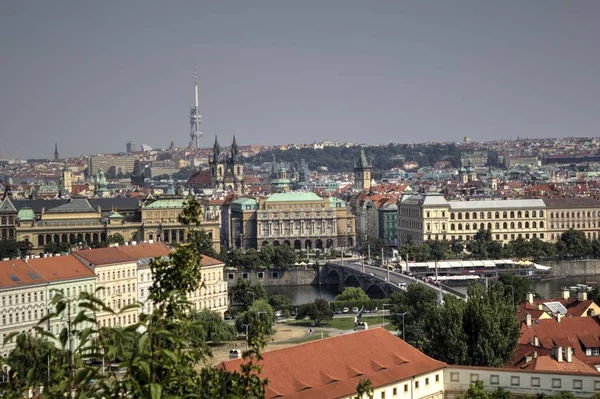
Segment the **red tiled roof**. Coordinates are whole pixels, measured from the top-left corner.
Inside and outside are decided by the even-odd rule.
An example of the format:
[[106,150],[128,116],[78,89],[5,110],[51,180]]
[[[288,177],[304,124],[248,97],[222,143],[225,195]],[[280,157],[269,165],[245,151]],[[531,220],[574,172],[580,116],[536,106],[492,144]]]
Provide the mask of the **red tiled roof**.
[[[266,398],[284,397],[289,398],[333,398],[349,396],[356,392],[356,386],[361,379],[369,379],[374,387],[382,386],[420,374],[444,368],[447,364],[432,359],[382,328],[362,331],[324,339],[264,353],[263,360],[259,363],[262,368],[261,377],[269,379]],[[243,359],[222,362],[221,367],[227,370],[239,370]]]
[[221,261],[205,255],[202,255],[201,262],[202,266],[211,266],[222,265],[225,263]]
[[0,288],[9,288],[46,283],[45,279],[25,262],[20,259],[14,260],[0,261]]
[[101,248],[77,251],[73,253],[84,260],[95,265],[100,265],[121,263],[130,262],[135,262],[137,259],[120,250],[118,247],[110,247],[106,248]]
[[200,171],[193,174],[188,180],[187,184],[210,184],[211,182],[210,170],[206,170]]
[[532,370],[545,371],[567,372],[574,373],[597,373],[597,370],[576,357],[572,357],[571,363],[565,360],[559,363],[556,359],[549,355],[539,356],[528,363],[519,368]]
[[40,258],[31,258],[26,262],[41,275],[49,281],[64,280],[87,277],[95,277],[95,273],[73,255],[63,255],[65,256],[60,256]]
[[152,258],[166,256],[170,253],[170,249],[162,242],[156,242],[152,243],[138,243],[134,245],[121,245],[118,247],[116,247],[131,257],[135,259]]

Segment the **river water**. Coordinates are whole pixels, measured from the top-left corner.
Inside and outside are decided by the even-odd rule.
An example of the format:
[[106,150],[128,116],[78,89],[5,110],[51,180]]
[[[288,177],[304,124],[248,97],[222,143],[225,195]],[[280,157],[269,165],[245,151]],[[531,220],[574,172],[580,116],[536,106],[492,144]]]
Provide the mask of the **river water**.
[[[292,301],[294,305],[313,302],[316,298],[321,298],[331,302],[338,293],[337,286],[324,286],[302,285],[300,286],[284,286],[264,287],[268,295],[280,294],[287,295]],[[590,275],[586,276],[577,276],[563,277],[558,279],[545,281],[536,280],[532,281],[532,287],[534,292],[545,298],[554,298],[562,296],[562,287],[593,282],[600,284],[600,275]],[[453,287],[465,293],[468,286],[459,286]]]

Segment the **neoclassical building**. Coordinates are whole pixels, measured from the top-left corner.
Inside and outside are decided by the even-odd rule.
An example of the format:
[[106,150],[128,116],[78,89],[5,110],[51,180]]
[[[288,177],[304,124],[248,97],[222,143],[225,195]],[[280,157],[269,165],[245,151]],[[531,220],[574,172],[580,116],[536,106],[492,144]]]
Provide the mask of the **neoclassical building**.
[[311,192],[289,192],[273,194],[267,197],[256,199],[244,197],[233,201],[231,205],[229,231],[230,245],[239,248],[261,248],[264,244],[281,245],[289,245],[298,250],[303,249],[318,249],[352,247],[356,245],[356,234],[355,217],[348,211],[343,200],[332,197],[321,197]]
[[592,198],[557,198],[553,199],[544,199],[547,208],[548,218],[548,238],[552,241],[556,241],[564,231],[571,229],[579,230],[584,232],[587,238],[592,239],[598,238],[598,231],[600,227],[600,201]]

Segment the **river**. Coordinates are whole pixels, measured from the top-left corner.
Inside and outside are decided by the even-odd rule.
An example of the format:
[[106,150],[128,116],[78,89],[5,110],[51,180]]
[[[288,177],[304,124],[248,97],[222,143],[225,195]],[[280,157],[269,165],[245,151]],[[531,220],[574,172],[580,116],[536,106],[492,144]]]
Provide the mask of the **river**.
[[[278,294],[282,294],[290,297],[294,305],[313,302],[316,298],[321,298],[331,302],[338,293],[337,286],[323,286],[303,285],[301,286],[280,286],[264,287],[268,295]],[[587,276],[577,276],[563,277],[558,279],[545,281],[536,280],[532,281],[532,285],[533,291],[542,297],[547,298],[554,298],[561,297],[562,287],[569,286],[573,286],[577,284],[585,284],[588,282],[595,282],[600,285],[600,275],[591,275]],[[466,292],[467,286],[453,287],[461,291]]]

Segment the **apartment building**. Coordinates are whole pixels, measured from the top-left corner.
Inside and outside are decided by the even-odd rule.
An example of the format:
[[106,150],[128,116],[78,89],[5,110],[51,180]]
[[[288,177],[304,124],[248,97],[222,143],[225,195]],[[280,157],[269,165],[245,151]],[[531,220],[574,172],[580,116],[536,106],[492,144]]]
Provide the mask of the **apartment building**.
[[403,195],[398,204],[398,231],[399,245],[410,243],[418,244],[428,240],[439,240],[444,239],[469,241],[480,229],[487,229],[492,231],[492,238],[503,243],[521,237],[526,239],[537,238],[544,240],[548,239],[547,232],[547,224],[546,205],[542,199],[510,200],[460,201],[448,201],[438,192],[429,194]]
[[134,170],[134,164],[137,158],[136,156],[129,156],[131,155],[123,156],[103,155],[101,156],[92,156],[88,158],[88,174],[93,175],[98,174],[100,169],[104,170],[107,173],[112,176],[115,176],[119,174],[123,174],[132,173]]
[[[73,252],[76,257],[93,270],[97,277],[97,287],[102,289],[96,294],[105,304],[116,312],[120,312],[122,308],[137,301],[137,259],[129,255],[118,247],[109,247]],[[130,309],[122,313],[115,314],[105,311],[97,314],[97,320],[100,326],[113,327],[117,326],[124,327],[137,322],[138,309]]]
[[[47,280],[22,259],[0,261],[0,329],[3,343],[8,334],[15,333],[32,332],[41,317],[47,313]],[[2,347],[2,354],[5,358],[16,346],[14,338]]]
[[547,220],[548,236],[549,240],[556,241],[562,233],[570,229],[580,230],[584,232],[587,238],[592,239],[598,238],[598,231],[600,227],[600,201],[592,198],[555,198],[543,200],[546,206],[548,216]]
[[201,274],[202,285],[199,289],[192,293],[188,293],[188,300],[193,303],[197,310],[208,309],[217,312],[223,318],[224,314],[228,307],[228,290],[227,283],[224,278],[224,263],[216,259],[203,255],[201,262],[202,263]]

